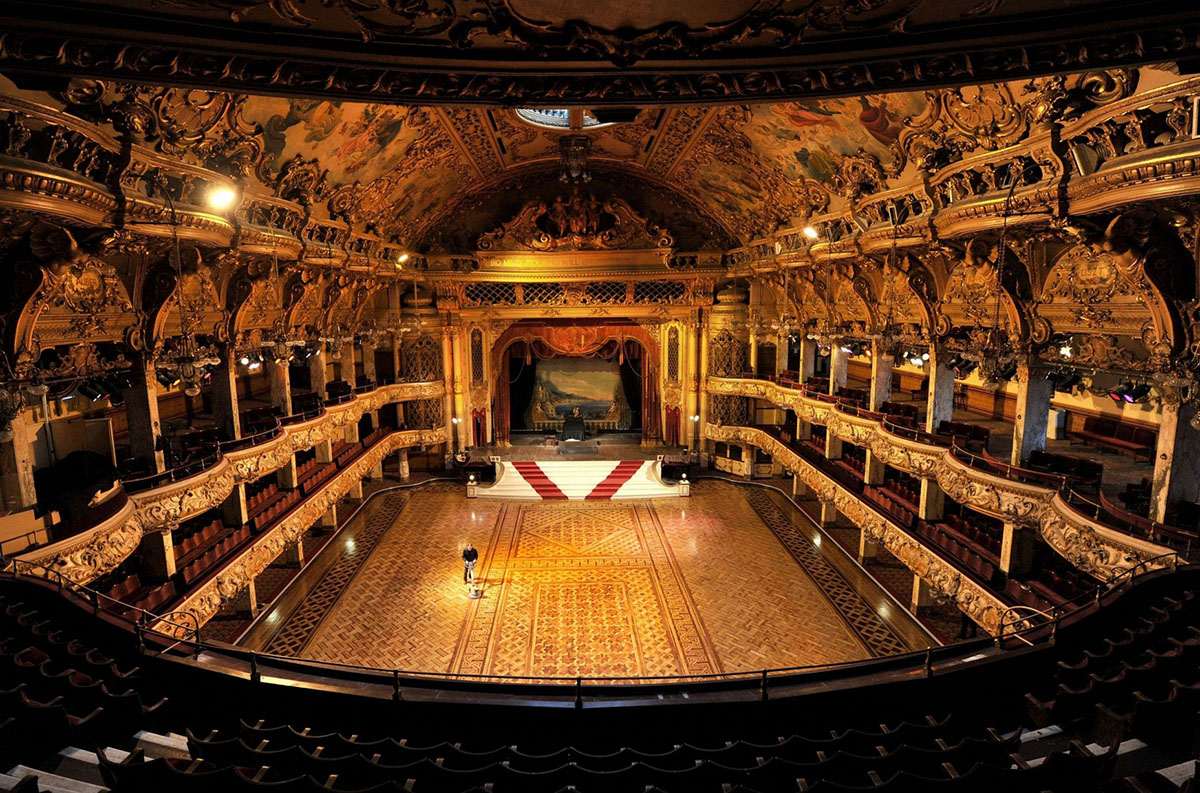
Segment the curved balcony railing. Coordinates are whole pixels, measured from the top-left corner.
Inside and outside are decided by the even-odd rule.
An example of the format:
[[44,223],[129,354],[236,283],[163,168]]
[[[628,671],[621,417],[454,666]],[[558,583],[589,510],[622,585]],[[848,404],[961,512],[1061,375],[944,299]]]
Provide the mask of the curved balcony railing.
[[[783,667],[697,675],[621,677],[475,675],[361,666],[303,659],[260,652],[205,638],[204,625],[192,611],[178,609],[161,615],[124,603],[35,563],[13,561],[0,574],[33,584],[53,588],[76,606],[92,613],[106,610],[112,623],[125,628],[141,651],[185,658],[206,655],[215,661],[208,665],[216,674],[230,674],[254,680],[268,675],[282,684],[313,686],[315,679],[324,689],[351,691],[402,700],[406,689],[517,697],[527,703],[532,694],[551,708],[573,703],[576,708],[660,703],[663,696],[686,696],[697,701],[711,695],[725,702],[738,697],[768,700],[790,688],[828,685],[830,680],[882,679],[903,680],[941,675],[973,662],[992,663],[997,655],[1055,641],[1059,632],[1116,604],[1141,577],[1164,574],[1157,566],[1138,565],[1084,597],[1064,603],[1051,614],[1025,608],[1004,607],[997,612],[994,635],[885,657],[823,665]],[[1174,557],[1165,566],[1174,570]]]
[[136,492],[131,496],[127,519],[93,529],[59,543],[53,543],[18,558],[52,566],[71,579],[84,583],[112,570],[137,547],[143,532],[175,525],[221,504],[237,485],[260,478],[288,464],[296,452],[343,436],[344,428],[358,421],[363,414],[389,403],[443,396],[445,384],[438,382],[395,384],[374,389],[342,403],[279,422],[280,426],[243,440],[255,442],[217,452],[215,461],[209,457],[135,482]]
[[1008,465],[961,448],[951,439],[898,427],[893,422],[863,418],[798,390],[763,381],[709,377],[708,393],[759,398],[790,408],[803,420],[824,425],[836,438],[869,449],[878,460],[914,477],[932,478],[954,500],[987,515],[1037,528],[1049,545],[1077,567],[1104,581],[1135,563],[1174,551],[1140,530],[1132,535],[1127,524],[1105,525],[1090,512],[1077,510],[1066,498],[1067,482],[1062,476]]
[[[120,215],[127,229],[151,237],[169,236],[174,225],[182,238],[222,245],[236,244],[247,252],[333,264],[347,262],[394,274],[397,248],[372,234],[354,231],[335,221],[313,217],[300,204],[273,196],[247,192],[235,220],[207,209],[203,197],[213,186],[237,187],[228,177],[136,144],[125,157],[123,145],[104,127],[28,99],[0,94],[0,137],[7,141],[0,168],[8,192],[0,204],[10,203],[75,222],[110,225]],[[172,194],[172,208],[160,193],[164,189]],[[173,212],[174,223],[165,222]],[[147,187],[152,180],[158,189]]]

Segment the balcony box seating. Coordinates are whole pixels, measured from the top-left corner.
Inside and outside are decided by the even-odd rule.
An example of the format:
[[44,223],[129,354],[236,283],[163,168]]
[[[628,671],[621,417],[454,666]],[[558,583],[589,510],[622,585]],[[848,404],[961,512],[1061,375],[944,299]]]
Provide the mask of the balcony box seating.
[[949,435],[962,444],[969,447],[987,448],[990,438],[990,431],[985,427],[963,422],[944,420],[938,425],[938,434]]
[[1083,428],[1072,432],[1073,437],[1087,442],[1133,456],[1136,459],[1143,456],[1147,460],[1152,460],[1158,436],[1154,430],[1124,423],[1115,419],[1096,417],[1085,418]]
[[1090,487],[1099,487],[1103,471],[1103,465],[1097,461],[1057,454],[1041,450],[1035,450],[1030,456],[1028,463],[1029,467],[1038,470],[1064,475],[1078,484]]

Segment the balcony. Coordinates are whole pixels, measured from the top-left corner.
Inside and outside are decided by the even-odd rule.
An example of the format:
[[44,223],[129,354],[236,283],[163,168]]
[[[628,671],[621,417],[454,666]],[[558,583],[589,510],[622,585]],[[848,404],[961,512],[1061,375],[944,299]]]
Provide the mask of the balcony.
[[[221,504],[237,485],[254,480],[286,465],[297,452],[343,436],[345,427],[357,422],[363,414],[389,403],[440,397],[444,392],[443,382],[417,382],[381,386],[334,405],[280,421],[279,425],[249,438],[224,443],[216,454],[150,477],[127,482],[127,489],[133,489],[127,505],[115,516],[90,529],[68,539],[16,557],[22,561],[47,566],[76,583],[86,583],[114,569],[137,548],[144,533],[178,524]],[[442,429],[435,428],[392,434],[404,438],[430,437]],[[443,442],[428,439],[414,441],[412,445]]]
[[1010,465],[962,447],[955,438],[923,432],[898,424],[884,416],[829,400],[828,395],[815,395],[769,381],[710,377],[707,386],[709,394],[758,398],[790,409],[803,421],[823,425],[835,438],[867,449],[880,462],[913,476],[933,479],[954,501],[990,516],[1036,528],[1048,545],[1079,569],[1105,581],[1136,565],[1169,566],[1171,557],[1178,549],[1162,543],[1175,537],[1164,532],[1144,532],[1137,526],[1139,536],[1130,533],[1130,521],[1113,521],[1113,526],[1102,523],[1111,513],[1079,507],[1079,498],[1072,499],[1068,477]]

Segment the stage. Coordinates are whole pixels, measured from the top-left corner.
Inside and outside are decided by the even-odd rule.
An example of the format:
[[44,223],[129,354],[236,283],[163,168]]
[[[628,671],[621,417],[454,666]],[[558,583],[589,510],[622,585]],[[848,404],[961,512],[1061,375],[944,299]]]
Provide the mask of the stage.
[[[907,645],[827,559],[791,525],[791,519],[766,491],[707,480],[694,488],[692,498],[648,501],[512,502],[464,499],[460,487],[436,484],[417,492],[385,495],[387,507],[374,509],[377,531],[359,533],[354,564],[337,565],[316,584],[264,649],[300,657],[404,670],[478,675],[587,676],[690,675],[847,661],[906,651]],[[479,576],[484,596],[471,601],[462,582],[460,549],[469,540],[480,550]]]

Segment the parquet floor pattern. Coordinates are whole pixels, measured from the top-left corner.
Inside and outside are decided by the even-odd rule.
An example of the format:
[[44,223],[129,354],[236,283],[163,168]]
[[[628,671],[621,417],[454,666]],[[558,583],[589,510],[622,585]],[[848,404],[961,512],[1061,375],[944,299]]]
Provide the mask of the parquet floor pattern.
[[[874,654],[873,642],[863,640],[749,503],[750,494],[732,485],[707,481],[694,487],[692,498],[639,502],[542,502],[464,501],[460,492],[415,492],[364,562],[343,579],[334,603],[314,622],[299,654],[308,658],[419,671],[487,676],[608,677],[703,674],[861,659]],[[468,539],[480,550],[481,599],[469,600],[462,582],[459,549]]]

